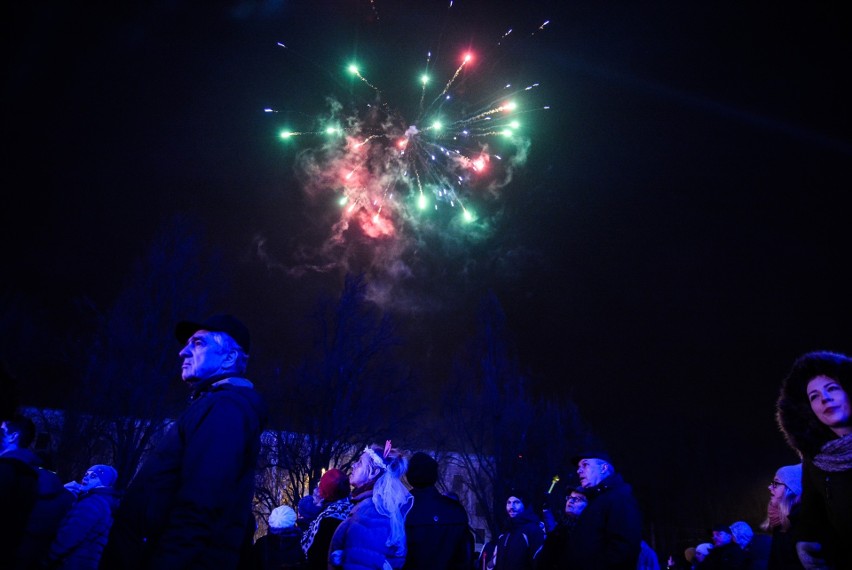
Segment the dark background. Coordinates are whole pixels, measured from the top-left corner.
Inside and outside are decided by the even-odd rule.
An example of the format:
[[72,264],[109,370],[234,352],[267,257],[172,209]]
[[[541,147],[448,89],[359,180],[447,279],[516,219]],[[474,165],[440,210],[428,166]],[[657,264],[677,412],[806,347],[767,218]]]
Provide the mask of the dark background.
[[[25,346],[9,341],[30,311],[57,336],[66,334],[76,298],[107,306],[123,286],[130,267],[171,213],[180,212],[207,223],[236,280],[229,309],[251,322],[258,343],[279,345],[291,361],[299,357],[304,310],[319,294],[340,289],[341,272],[300,274],[275,269],[296,267],[302,246],[317,245],[324,228],[299,189],[293,161],[303,138],[285,146],[276,136],[285,123],[311,122],[329,94],[356,99],[358,92],[340,71],[353,55],[370,64],[376,83],[399,86],[431,50],[436,61],[470,45],[487,55],[479,71],[486,79],[540,82],[539,98],[553,108],[528,118],[532,146],[528,162],[499,196],[495,234],[485,243],[430,252],[411,278],[395,285],[396,301],[387,307],[403,324],[422,376],[447,374],[453,349],[472,329],[476,304],[490,290],[500,299],[523,366],[537,391],[573,399],[646,503],[655,504],[677,524],[700,531],[713,522],[690,513],[717,513],[721,520],[759,522],[775,468],[797,461],[773,423],[774,402],[780,382],[795,356],[812,349],[852,352],[849,291],[850,91],[846,77],[852,49],[838,10],[825,4],[749,5],[741,3],[617,2],[416,2],[302,1],[271,2],[147,2],[98,9],[57,2],[17,3],[5,7],[3,222],[4,294],[4,317],[5,360],[39,387],[70,383],[50,373],[51,342]],[[495,44],[509,27],[514,31],[500,47]]]

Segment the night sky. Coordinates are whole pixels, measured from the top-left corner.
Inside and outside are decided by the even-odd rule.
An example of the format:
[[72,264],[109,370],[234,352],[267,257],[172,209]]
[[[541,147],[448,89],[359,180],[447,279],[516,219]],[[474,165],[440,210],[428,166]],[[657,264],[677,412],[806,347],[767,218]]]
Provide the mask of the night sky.
[[[22,299],[60,334],[72,299],[85,296],[106,307],[165,220],[177,212],[204,221],[231,266],[237,288],[230,308],[255,326],[257,342],[298,347],[300,318],[319,293],[339,288],[341,272],[294,271],[328,231],[328,208],[307,199],[294,166],[299,150],[315,144],[308,136],[285,142],[277,137],[284,124],[305,128],[323,111],[327,94],[349,101],[369,100],[369,91],[345,75],[345,65],[356,56],[401,107],[417,100],[404,91],[430,49],[444,65],[467,47],[484,55],[469,74],[470,94],[510,81],[540,83],[535,100],[552,108],[525,118],[531,144],[528,160],[489,205],[493,232],[485,241],[426,240],[407,258],[408,274],[379,267],[369,251],[352,253],[349,268],[373,270],[385,286],[382,302],[403,322],[424,374],[446,374],[454,348],[473,328],[476,305],[491,290],[503,305],[522,365],[538,390],[572,397],[645,500],[689,512],[698,501],[720,501],[728,522],[750,516],[733,505],[765,505],[767,484],[778,466],[796,461],[774,425],[773,408],[779,384],[796,355],[819,348],[852,353],[848,195],[852,184],[848,70],[852,41],[836,9],[808,4],[747,6],[742,3],[624,2],[448,2],[284,0],[264,2],[145,2],[103,10],[56,2],[8,5],[3,98],[5,145],[3,226],[5,299]],[[13,365],[38,359],[45,346],[5,357]]]

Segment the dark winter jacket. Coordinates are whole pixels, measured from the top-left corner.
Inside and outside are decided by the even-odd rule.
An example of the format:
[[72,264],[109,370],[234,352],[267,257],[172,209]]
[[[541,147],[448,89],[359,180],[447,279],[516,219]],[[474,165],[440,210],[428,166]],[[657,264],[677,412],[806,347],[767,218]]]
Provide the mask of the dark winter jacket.
[[824,556],[838,568],[852,568],[852,548],[848,545],[852,534],[852,469],[834,472],[823,471],[814,464],[814,459],[826,443],[838,439],[837,435],[817,419],[811,408],[807,395],[807,384],[812,378],[822,375],[835,379],[844,389],[847,395],[852,396],[852,359],[829,353],[811,353],[799,358],[783,383],[777,403],[777,419],[789,445],[801,455],[803,460],[802,489],[800,509],[794,530],[794,541],[815,542],[822,544]]
[[[56,473],[41,466],[42,460],[28,448],[6,451],[0,458],[0,477],[3,491],[14,490],[14,494],[2,503],[4,515],[9,512],[13,521],[15,516],[22,516],[21,505],[26,502],[26,519],[22,524],[18,521],[7,526],[8,532],[1,533],[0,544],[10,546],[0,549],[0,568],[11,568],[26,569],[37,566],[44,558],[62,520],[74,502],[74,495],[65,488]],[[14,472],[19,479],[7,483],[6,477]]]
[[402,568],[405,560],[405,554],[390,548],[386,544],[391,532],[389,517],[379,514],[372,500],[372,490],[353,495],[351,500],[354,504],[349,517],[339,525],[332,538],[329,550],[329,568],[348,570],[384,570],[386,561],[394,569]]
[[339,526],[350,514],[352,505],[348,497],[326,504],[324,508],[310,524],[303,534],[301,541],[301,546],[307,557],[307,567],[313,570],[328,570],[329,545],[334,534]]
[[730,542],[719,546],[714,546],[709,555],[705,559],[701,566],[701,570],[747,570],[749,563],[746,554],[740,546],[734,542]]
[[106,543],[113,520],[112,514],[119,502],[119,493],[111,487],[97,487],[80,495],[63,520],[53,542],[50,547],[48,557],[50,567],[66,570],[93,570],[97,569],[103,549]]
[[267,570],[302,569],[306,568],[305,556],[300,544],[302,532],[295,526],[276,533],[271,532],[259,538],[254,544],[251,551],[251,560],[250,569],[255,570]]
[[822,544],[827,556],[832,560],[837,568],[852,568],[852,548],[849,543],[852,538],[852,470],[829,473],[814,466],[813,461],[806,458],[803,462],[802,497],[799,521],[794,531],[797,541],[818,542]]
[[30,450],[12,449],[0,454],[0,508],[2,508],[4,528],[0,534],[0,568],[14,568],[17,560],[17,552],[23,538],[27,522],[36,500],[37,494],[38,474],[37,469],[40,461]]
[[251,515],[255,468],[260,446],[260,437],[266,423],[267,409],[261,398],[246,380],[233,378],[217,382],[197,397],[171,427],[144,464],[122,500],[102,560],[101,568],[153,568],[160,570],[175,568],[203,568],[232,569],[237,567]]
[[546,538],[540,552],[536,557],[535,562],[535,566],[536,570],[561,570],[567,566],[563,559],[567,551],[569,537],[577,521],[577,517],[567,517],[562,522],[558,523],[552,532],[547,533]]
[[581,570],[635,570],[637,566],[642,538],[642,522],[640,509],[630,487],[619,474],[614,473],[595,486],[584,490],[589,502],[570,535],[566,557],[569,568]]
[[405,520],[407,547],[405,570],[430,570],[438,568],[449,570],[470,570],[473,560],[474,538],[469,528],[467,512],[459,501],[443,495],[433,486],[422,488],[414,488],[410,491],[415,501]]
[[496,558],[495,570],[524,570],[534,568],[534,560],[545,540],[544,525],[533,511],[526,509],[508,521],[508,530],[498,537],[495,554]]
[[767,570],[802,570],[803,568],[797,554],[795,546],[794,533],[793,529],[784,532],[780,525],[773,529]]

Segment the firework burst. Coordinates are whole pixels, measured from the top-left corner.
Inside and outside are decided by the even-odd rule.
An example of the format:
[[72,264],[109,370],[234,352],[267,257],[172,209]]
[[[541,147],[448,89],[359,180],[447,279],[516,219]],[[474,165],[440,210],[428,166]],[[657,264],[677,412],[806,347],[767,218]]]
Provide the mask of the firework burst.
[[[525,163],[531,144],[531,134],[525,129],[524,115],[549,109],[537,101],[538,82],[516,86],[509,80],[492,81],[480,64],[485,56],[467,48],[439,66],[428,51],[424,64],[413,65],[409,74],[394,76],[403,80],[390,95],[381,82],[371,78],[372,62],[346,62],[339,66],[339,74],[351,78],[351,97],[358,101],[345,107],[335,96],[326,95],[327,111],[304,128],[283,127],[279,134],[281,141],[298,149],[297,166],[302,175],[304,190],[328,209],[335,208],[325,253],[349,240],[365,240],[385,249],[384,261],[397,261],[411,244],[418,244],[429,238],[481,240],[494,230],[494,204],[499,201],[500,191],[512,181],[514,171]],[[397,102],[396,92],[409,94],[408,98]]]

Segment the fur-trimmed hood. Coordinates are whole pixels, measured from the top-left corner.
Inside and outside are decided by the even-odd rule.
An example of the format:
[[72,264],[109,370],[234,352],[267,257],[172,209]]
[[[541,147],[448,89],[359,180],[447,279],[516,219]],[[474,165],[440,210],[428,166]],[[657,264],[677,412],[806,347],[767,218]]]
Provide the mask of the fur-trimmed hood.
[[848,395],[852,396],[852,359],[844,355],[826,351],[818,351],[804,354],[795,361],[788,376],[783,380],[776,406],[776,420],[789,445],[804,458],[813,458],[825,443],[838,437],[833,431],[820,422],[812,410],[806,393],[808,381],[818,376],[827,376],[838,382]]

